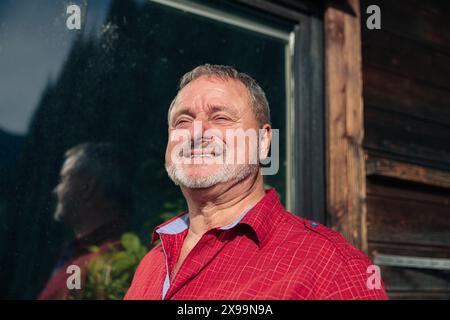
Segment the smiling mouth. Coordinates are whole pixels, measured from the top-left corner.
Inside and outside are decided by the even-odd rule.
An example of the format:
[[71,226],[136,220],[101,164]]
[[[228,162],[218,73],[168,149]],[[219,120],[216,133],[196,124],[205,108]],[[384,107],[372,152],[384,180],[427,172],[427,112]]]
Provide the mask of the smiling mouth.
[[212,158],[216,156],[212,154],[194,154],[190,156],[192,157],[190,158]]
[[182,156],[185,158],[192,158],[190,159],[197,158],[213,158],[217,157],[221,155],[220,153],[216,154],[216,152],[208,152],[208,150],[204,149],[194,149],[189,151],[191,152]]
[[190,159],[199,158],[215,158],[216,156],[216,154],[215,153],[211,153],[197,154],[193,153],[184,157],[187,158],[192,158]]

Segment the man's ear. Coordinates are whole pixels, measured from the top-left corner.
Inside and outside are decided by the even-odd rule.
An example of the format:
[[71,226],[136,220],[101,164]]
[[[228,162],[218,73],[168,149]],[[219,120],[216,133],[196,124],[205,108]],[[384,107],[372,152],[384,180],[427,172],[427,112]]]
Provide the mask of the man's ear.
[[81,195],[81,199],[86,203],[88,203],[92,201],[92,200],[95,196],[98,190],[96,189],[98,188],[96,179],[93,177],[84,177],[83,181],[82,181],[80,193]]
[[262,161],[267,158],[269,152],[272,134],[271,126],[269,124],[265,124],[260,130],[259,135],[260,142],[259,155],[259,161]]

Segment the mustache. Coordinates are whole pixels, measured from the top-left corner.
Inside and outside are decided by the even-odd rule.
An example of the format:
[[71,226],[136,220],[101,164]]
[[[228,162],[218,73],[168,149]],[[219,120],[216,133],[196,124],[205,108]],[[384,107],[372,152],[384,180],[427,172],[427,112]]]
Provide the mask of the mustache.
[[194,155],[207,155],[218,156],[225,155],[227,151],[227,147],[225,143],[216,141],[208,142],[200,142],[192,140],[188,140],[183,142],[180,148],[178,155],[180,157],[190,157]]

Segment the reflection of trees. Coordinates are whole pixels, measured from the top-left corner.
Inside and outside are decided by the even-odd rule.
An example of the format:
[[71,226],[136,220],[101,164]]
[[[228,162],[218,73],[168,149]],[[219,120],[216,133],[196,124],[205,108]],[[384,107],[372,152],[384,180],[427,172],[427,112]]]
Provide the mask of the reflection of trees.
[[12,253],[8,245],[11,239],[9,232],[12,224],[13,218],[14,207],[16,172],[15,168],[17,163],[17,159],[20,154],[23,142],[23,137],[8,133],[0,129],[0,298],[6,296],[7,288],[3,285],[6,283],[10,276],[5,268],[9,263],[9,257]]
[[[129,152],[130,159],[136,166],[135,187],[135,199],[133,211],[134,225],[139,234],[144,235],[145,243],[149,243],[149,227],[160,223],[165,203],[181,198],[179,191],[168,179],[163,166],[166,135],[166,107],[175,93],[176,83],[161,86],[161,66],[144,32],[153,23],[140,16],[133,1],[112,1],[108,20],[98,40],[77,37],[57,82],[48,85],[34,114],[19,166],[19,176],[17,180],[16,208],[12,214],[15,228],[11,231],[10,254],[7,272],[13,273],[10,297],[33,298],[46,280],[53,265],[52,257],[56,255],[64,236],[61,226],[53,221],[54,200],[50,190],[55,186],[65,150],[79,143],[89,141],[111,141]],[[174,80],[180,76],[167,77]],[[139,18],[140,28],[136,23]],[[151,89],[158,86],[158,90]]]

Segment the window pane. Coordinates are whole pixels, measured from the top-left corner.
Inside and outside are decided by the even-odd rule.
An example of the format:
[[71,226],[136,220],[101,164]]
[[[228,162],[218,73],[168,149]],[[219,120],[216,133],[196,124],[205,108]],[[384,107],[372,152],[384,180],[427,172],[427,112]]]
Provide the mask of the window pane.
[[[128,172],[129,194],[122,195],[128,216],[117,230],[101,230],[98,241],[90,240],[89,244],[101,245],[104,241],[117,240],[122,232],[132,230],[148,248],[152,228],[172,215],[181,213],[186,207],[179,189],[169,179],[164,168],[164,154],[167,138],[167,109],[176,92],[179,79],[186,72],[203,63],[231,65],[253,76],[265,91],[270,104],[273,128],[280,129],[280,168],[278,174],[267,177],[266,183],[276,188],[284,201],[286,194],[285,159],[286,119],[286,41],[226,23],[152,2],[114,1],[88,1],[87,17],[80,32],[66,29],[66,7],[71,3],[78,3],[84,11],[83,1],[48,1],[5,1],[0,6],[0,122],[0,146],[2,151],[0,167],[0,224],[1,295],[13,298],[35,298],[45,286],[57,263],[64,263],[73,258],[73,229],[55,221],[56,199],[52,191],[61,179],[60,174],[67,150],[82,143],[109,143],[126,160],[116,174]],[[234,11],[239,17],[248,17],[249,13]],[[266,21],[268,26],[278,25],[276,21]],[[280,30],[286,30],[286,25],[279,24]],[[265,20],[258,15],[258,22]]]

